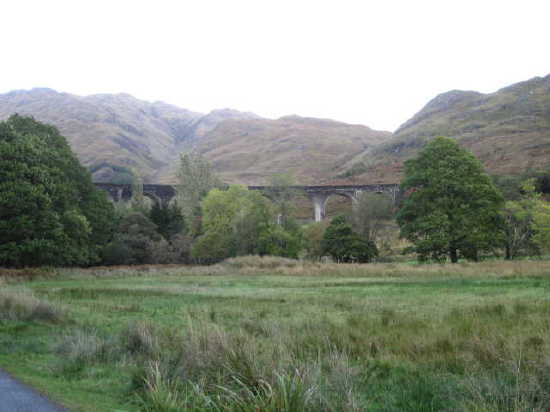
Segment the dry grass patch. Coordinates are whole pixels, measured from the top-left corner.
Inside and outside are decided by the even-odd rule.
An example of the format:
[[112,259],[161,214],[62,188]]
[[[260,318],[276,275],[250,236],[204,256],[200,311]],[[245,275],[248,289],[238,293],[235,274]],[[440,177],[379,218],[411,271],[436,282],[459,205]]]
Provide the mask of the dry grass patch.
[[35,297],[32,293],[27,291],[4,290],[0,292],[0,321],[31,321],[60,322],[64,316],[63,312],[58,308],[50,303]]

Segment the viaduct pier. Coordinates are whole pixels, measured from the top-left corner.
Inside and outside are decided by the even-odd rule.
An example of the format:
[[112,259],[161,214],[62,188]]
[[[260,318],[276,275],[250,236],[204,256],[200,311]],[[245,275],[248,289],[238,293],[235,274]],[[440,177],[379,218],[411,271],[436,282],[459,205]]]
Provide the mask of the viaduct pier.
[[[285,188],[305,195],[312,202],[314,213],[314,218],[317,223],[325,218],[325,206],[329,197],[334,195],[346,197],[355,203],[363,192],[383,193],[388,195],[395,201],[399,192],[399,184],[368,184],[366,185],[331,185],[305,186],[290,186]],[[170,185],[148,184],[143,184],[143,195],[162,205],[167,205],[175,198],[177,193],[175,187]],[[128,184],[95,183],[96,187],[107,192],[108,197],[114,202],[131,200],[132,194],[132,185]],[[258,190],[268,197],[277,191],[277,187],[265,186],[248,186],[248,190]]]

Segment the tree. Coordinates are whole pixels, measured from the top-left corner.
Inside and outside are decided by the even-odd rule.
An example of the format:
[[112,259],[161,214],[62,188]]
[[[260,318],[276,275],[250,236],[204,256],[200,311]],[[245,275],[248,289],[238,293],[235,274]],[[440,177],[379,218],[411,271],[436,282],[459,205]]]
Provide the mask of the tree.
[[550,204],[544,201],[540,200],[537,204],[534,215],[533,220],[533,228],[535,232],[533,238],[533,242],[542,250],[546,250],[546,251],[550,249]]
[[325,231],[328,226],[329,222],[325,220],[324,221],[311,223],[304,227],[303,231],[304,241],[304,245],[306,253],[306,257],[310,259],[316,260],[320,260],[324,255],[323,245],[322,242]]
[[228,257],[255,253],[259,237],[262,231],[267,230],[273,217],[266,200],[257,192],[249,191],[245,186],[231,185],[228,190],[212,189],[202,202],[202,227],[204,234],[198,238],[192,249],[192,256],[203,262],[219,261]]
[[[115,264],[122,265],[139,264],[156,263],[154,254],[155,244],[163,240],[158,232],[158,227],[139,211],[133,211],[121,219],[117,227],[116,233],[113,240],[105,247],[103,254],[103,260],[105,264],[113,265]],[[165,247],[167,242],[164,242]]]
[[324,255],[330,255],[337,263],[367,263],[378,256],[378,251],[374,242],[363,238],[358,234],[353,232],[352,227],[345,217],[340,215],[332,219],[330,224],[325,231],[322,240],[322,249]]
[[215,175],[209,162],[198,153],[194,152],[190,153],[181,154],[179,168],[177,172],[178,182],[176,186],[178,201],[187,222],[194,222],[197,211],[200,211],[200,202],[208,193],[211,189],[221,187],[222,185],[219,179]]
[[296,191],[292,186],[296,185],[296,181],[292,175],[288,173],[280,173],[272,176],[269,182],[269,189],[267,190],[267,194],[274,203],[276,207],[276,212],[278,219],[278,223],[282,224],[285,229],[288,225],[292,225],[291,216],[295,208],[295,203],[294,201],[298,193]]
[[394,214],[392,201],[386,194],[364,192],[360,195],[353,209],[353,221],[356,232],[365,239],[376,242],[381,231],[388,226]]
[[132,187],[132,197],[130,203],[132,209],[141,213],[147,213],[148,209],[147,203],[145,199],[143,185],[143,180],[137,171],[133,170]]
[[200,262],[209,263],[219,261],[232,256],[255,254],[276,254],[291,257],[297,256],[301,246],[301,239],[296,231],[286,230],[281,226],[276,225],[272,206],[259,192],[248,190],[245,186],[231,185],[228,190],[212,189],[202,202],[202,228],[204,233],[198,237],[192,249],[192,256]]
[[506,202],[501,212],[503,228],[503,238],[506,255],[506,259],[513,259],[524,253],[533,251],[536,247],[536,243],[533,242],[533,236],[536,232],[534,219],[536,213],[540,208],[541,201],[540,194],[535,192],[535,179],[529,179],[522,184],[520,193],[517,200],[510,200]]
[[397,216],[397,220],[401,230],[401,235],[411,241],[421,260],[432,259],[443,262],[448,256],[452,262],[457,262],[460,256],[477,261],[478,251],[490,249],[498,240],[494,233],[498,233],[499,219],[499,211],[503,202],[502,196],[484,171],[480,162],[468,151],[460,147],[454,140],[443,137],[436,137],[416,157],[405,162],[405,176],[400,187],[407,195]]
[[185,221],[180,208],[175,204],[167,206],[155,202],[151,208],[149,214],[149,218],[157,227],[158,232],[167,240],[170,241],[175,235],[184,233],[186,229]]
[[290,258],[297,259],[302,248],[302,239],[301,232],[295,231],[285,230],[283,226],[278,224],[276,225],[271,225],[268,230],[261,232],[258,241],[257,253],[260,255],[280,256]]
[[112,235],[114,210],[106,196],[93,185],[89,172],[81,165],[64,138],[55,127],[43,124],[31,118],[15,115],[0,124],[0,266],[71,265],[87,265],[98,261],[101,248]]

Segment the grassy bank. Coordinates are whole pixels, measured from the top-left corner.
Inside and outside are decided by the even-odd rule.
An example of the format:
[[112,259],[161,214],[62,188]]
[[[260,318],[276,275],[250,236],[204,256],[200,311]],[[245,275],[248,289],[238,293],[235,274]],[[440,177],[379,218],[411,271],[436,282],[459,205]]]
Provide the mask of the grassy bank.
[[371,410],[389,411],[449,410],[482,411],[548,410],[550,406],[550,262],[533,261],[446,265],[318,265],[278,259],[250,257],[231,260],[223,264],[207,267],[158,266],[52,270],[41,273],[5,272],[0,284],[0,366],[43,390],[76,411],[266,410],[310,411]]

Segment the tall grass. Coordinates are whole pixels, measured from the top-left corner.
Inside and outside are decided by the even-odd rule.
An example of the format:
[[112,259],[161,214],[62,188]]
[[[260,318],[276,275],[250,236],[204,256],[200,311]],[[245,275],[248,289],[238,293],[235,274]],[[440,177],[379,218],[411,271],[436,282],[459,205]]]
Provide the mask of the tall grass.
[[[86,386],[97,381],[104,391],[115,381],[127,384],[125,395],[120,387],[111,393],[131,405],[121,409],[148,411],[495,411],[550,411],[550,303],[544,292],[549,286],[550,262],[540,261],[466,263],[454,265],[417,265],[395,264],[353,265],[318,264],[274,258],[243,257],[202,269],[188,266],[142,267],[137,277],[118,279],[122,275],[99,268],[66,272],[58,279],[29,284],[42,296],[51,297],[71,306],[71,317],[80,317],[80,324],[63,324],[63,333],[56,340],[57,360],[52,363],[56,379]],[[0,308],[7,308],[5,319],[31,319],[33,303],[21,304],[24,309],[14,310],[18,285],[8,285],[7,299],[0,294]],[[25,328],[29,341],[48,328]],[[22,293],[25,302],[38,300],[28,293]],[[15,347],[22,335],[13,335],[11,347]],[[134,269],[126,268],[122,276],[132,275]],[[0,333],[0,343],[10,340]]]
[[345,264],[323,263],[268,256],[244,256],[229,259],[219,264],[207,266],[177,265],[152,265],[109,267],[100,267],[84,269],[80,268],[68,268],[58,269],[56,273],[63,278],[81,279],[88,277],[98,278],[107,277],[159,276],[167,275],[180,276],[266,275],[344,277],[385,278],[422,278],[445,277],[479,277],[482,273],[484,277],[502,278],[547,276],[550,272],[550,260],[528,260],[512,261],[496,260],[480,262],[465,262],[457,264],[378,263],[364,264]]
[[35,297],[31,292],[26,291],[0,290],[0,321],[31,321],[60,322],[63,318],[64,314],[60,309],[50,303]]
[[[391,411],[445,410],[460,411],[550,411],[550,359],[547,352],[549,324],[539,316],[530,319],[537,335],[520,337],[503,333],[501,328],[508,322],[517,322],[516,313],[488,306],[465,313],[452,313],[437,330],[411,316],[393,313],[383,313],[360,320],[351,317],[345,324],[325,319],[292,324],[273,321],[264,327],[267,336],[259,338],[243,329],[227,331],[205,319],[196,319],[183,329],[167,331],[144,324],[133,324],[119,333],[113,359],[132,359],[135,366],[130,386],[136,404],[141,410],[160,412],[187,410],[242,411],[353,411],[368,410]],[[67,342],[81,342],[64,354],[84,360],[88,367],[109,358],[99,355],[103,346],[93,335],[83,339],[77,336]],[[533,314],[537,308],[528,308]]]

